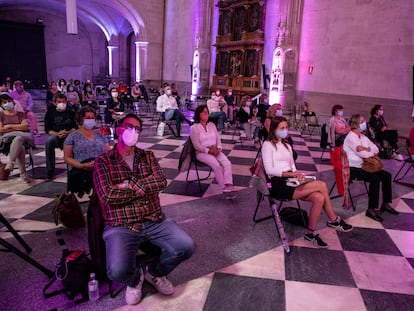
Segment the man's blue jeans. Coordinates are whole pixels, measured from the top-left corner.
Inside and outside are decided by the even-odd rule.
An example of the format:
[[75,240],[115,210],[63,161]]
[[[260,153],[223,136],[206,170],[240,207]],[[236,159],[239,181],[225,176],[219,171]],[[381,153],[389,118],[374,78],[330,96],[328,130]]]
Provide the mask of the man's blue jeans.
[[49,135],[45,143],[46,163],[46,167],[48,171],[54,171],[55,169],[55,148],[63,148],[63,142],[66,138],[61,139],[56,136],[50,135]]
[[136,262],[136,255],[141,243],[146,240],[162,249],[162,252],[159,258],[155,261],[149,264],[148,269],[151,274],[158,277],[165,276],[173,270],[179,264],[190,257],[195,250],[195,244],[189,235],[171,219],[168,217],[159,223],[147,220],[143,222],[140,232],[133,232],[127,228],[106,226],[103,233],[103,238],[106,245],[106,268],[108,277],[112,280],[134,287],[139,283],[140,271],[139,263]]
[[227,122],[227,118],[224,112],[220,111],[216,111],[218,112],[212,112],[209,114],[209,118],[214,120],[217,119],[218,119],[218,127],[217,125],[218,131],[224,131],[224,123]]

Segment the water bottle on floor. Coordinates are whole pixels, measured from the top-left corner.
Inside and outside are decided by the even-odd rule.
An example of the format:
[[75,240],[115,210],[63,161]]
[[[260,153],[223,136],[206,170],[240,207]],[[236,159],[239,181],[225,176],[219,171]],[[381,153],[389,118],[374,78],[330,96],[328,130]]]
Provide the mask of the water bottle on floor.
[[90,279],[88,283],[88,288],[89,300],[91,301],[95,301],[99,299],[99,286],[98,281],[95,276],[95,273],[91,273],[90,275]]

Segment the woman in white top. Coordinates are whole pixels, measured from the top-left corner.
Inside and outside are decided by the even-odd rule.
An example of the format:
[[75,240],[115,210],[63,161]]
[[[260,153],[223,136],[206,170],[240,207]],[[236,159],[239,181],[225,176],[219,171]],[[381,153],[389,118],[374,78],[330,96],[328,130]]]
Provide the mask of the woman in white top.
[[382,184],[383,204],[382,202],[381,211],[385,211],[395,215],[399,213],[390,206],[392,199],[392,193],[391,174],[384,170],[374,173],[369,173],[362,169],[363,162],[363,158],[367,158],[378,154],[379,150],[377,146],[367,137],[363,133],[366,129],[367,125],[364,117],[358,114],[352,116],[349,122],[351,129],[344,142],[343,148],[348,157],[350,169],[350,178],[353,179],[364,180],[370,184],[368,193],[369,199],[368,204],[368,208],[365,215],[375,220],[381,222],[383,219],[377,211],[379,203],[379,195],[380,183]]
[[312,181],[295,187],[289,186],[286,183],[288,178],[296,178],[300,181],[304,179],[304,174],[297,170],[293,158],[292,149],[286,138],[288,134],[288,124],[286,118],[277,116],[271,120],[268,140],[264,142],[262,149],[262,154],[265,171],[269,178],[272,186],[270,190],[271,196],[280,199],[288,199],[310,201],[312,204],[310,211],[308,231],[303,238],[314,243],[319,247],[326,248],[327,244],[323,241],[315,231],[322,209],[324,209],[328,217],[327,225],[339,231],[348,232],[354,228],[350,225],[346,224],[341,218],[334,213],[326,184],[322,181],[318,180]]
[[196,151],[196,159],[206,164],[213,169],[217,182],[222,189],[223,193],[234,192],[232,170],[232,165],[228,158],[222,151],[222,147],[220,138],[214,123],[208,121],[209,117],[209,111],[206,105],[201,105],[196,108],[194,116],[194,121],[195,123],[191,128],[190,138]]

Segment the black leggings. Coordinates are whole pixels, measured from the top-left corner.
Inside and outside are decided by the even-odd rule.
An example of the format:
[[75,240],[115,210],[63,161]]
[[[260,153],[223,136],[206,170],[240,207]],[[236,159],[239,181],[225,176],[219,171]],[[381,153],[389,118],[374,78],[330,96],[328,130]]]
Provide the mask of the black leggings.
[[381,144],[382,146],[384,140],[388,141],[389,145],[391,146],[394,151],[397,150],[398,150],[398,134],[397,130],[385,130],[384,132],[380,131],[376,133],[376,138]]

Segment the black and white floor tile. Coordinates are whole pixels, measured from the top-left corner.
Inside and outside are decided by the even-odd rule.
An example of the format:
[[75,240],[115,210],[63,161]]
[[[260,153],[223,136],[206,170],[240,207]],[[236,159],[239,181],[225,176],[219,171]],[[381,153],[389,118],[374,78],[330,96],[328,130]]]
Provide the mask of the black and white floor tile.
[[[215,310],[399,310],[413,310],[414,302],[414,189],[393,183],[394,194],[393,207],[400,211],[400,215],[385,217],[383,224],[365,217],[363,206],[367,204],[366,196],[359,197],[357,212],[349,213],[347,221],[355,227],[351,233],[343,233],[321,226],[319,232],[329,245],[329,249],[319,249],[303,239],[302,235],[290,238],[291,254],[286,254],[280,243],[274,248],[178,285],[174,296],[165,298],[158,294],[147,296],[138,306],[121,306],[116,310]],[[61,150],[57,150],[57,177],[52,183],[45,180],[45,155],[42,143],[46,137],[36,137],[38,143],[34,156],[35,166],[34,182],[28,185],[18,181],[16,171],[9,181],[0,181],[0,211],[14,227],[22,232],[44,231],[56,228],[50,210],[55,196],[66,190],[66,168]],[[184,126],[181,139],[170,136],[156,137],[156,124],[147,113],[143,117],[145,128],[140,144],[141,148],[153,150],[168,179],[168,186],[160,195],[162,206],[184,202],[197,204],[199,199],[212,200],[223,195],[213,178],[202,182],[202,192],[196,183],[186,183],[186,173],[177,170],[179,156],[183,145],[188,136],[189,128]],[[298,152],[297,167],[307,173],[320,175],[330,185],[333,181],[332,167],[329,162],[329,152],[322,153],[317,136],[302,138],[299,132],[291,131]],[[247,189],[250,176],[249,168],[252,164],[257,152],[252,143],[234,144],[231,130],[222,136],[224,151],[233,164],[234,184],[239,191]],[[385,167],[395,173],[402,163],[388,159]],[[7,239],[10,235],[3,226],[0,230],[0,237]],[[341,198],[334,201],[335,210],[341,213]],[[227,205],[228,201],[223,197],[222,204]],[[255,197],[252,201],[252,213],[255,205]],[[358,185],[353,185],[353,190],[357,191]],[[1,160],[5,162],[6,158],[2,155]],[[406,178],[414,179],[412,174]],[[87,201],[86,196],[80,201]]]

